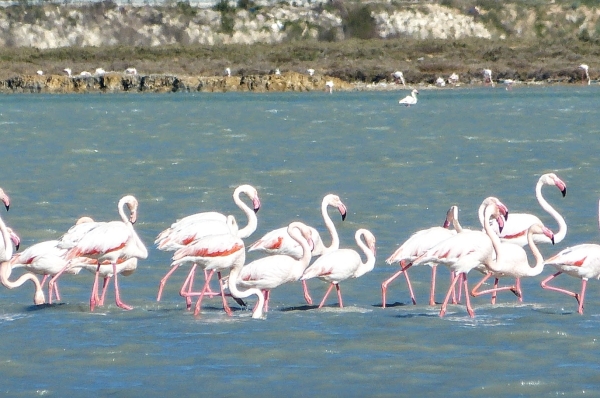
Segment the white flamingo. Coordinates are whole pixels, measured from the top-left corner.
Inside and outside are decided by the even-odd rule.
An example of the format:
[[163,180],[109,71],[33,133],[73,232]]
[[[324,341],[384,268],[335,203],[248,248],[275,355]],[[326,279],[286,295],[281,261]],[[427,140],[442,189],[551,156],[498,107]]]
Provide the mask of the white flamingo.
[[391,73],[392,77],[393,77],[396,84],[400,84],[401,83],[404,87],[406,86],[404,76],[403,77],[403,72],[399,71],[394,71],[396,72]]
[[[583,315],[585,292],[588,279],[600,279],[600,245],[596,244],[581,244],[573,247],[568,247],[545,261],[545,265],[550,265],[556,268],[558,271],[542,281],[541,284],[542,288],[563,293],[575,298],[578,303],[578,313]],[[555,278],[564,273],[582,280],[581,289],[580,293],[576,293],[568,290],[548,285],[549,281]],[[598,209],[599,217],[598,223],[600,228],[600,200]]]
[[331,94],[333,92],[334,82],[331,80],[327,81],[326,80],[325,87],[326,91]]
[[[544,260],[542,255],[536,245],[534,239],[534,234],[542,234],[552,241],[555,235],[541,223],[532,224],[528,229],[527,238],[529,246],[535,259],[535,265],[531,267],[528,261],[527,254],[522,247],[511,243],[502,242],[495,232],[489,234],[497,257],[487,266],[490,272],[474,287],[470,294],[474,297],[489,293],[494,294],[501,291],[511,290],[522,301],[522,293],[520,283],[520,279],[524,277],[533,277],[541,274],[544,268]],[[497,283],[494,288],[481,291],[478,290],[483,283],[492,276],[514,277],[516,280],[516,284],[512,286],[497,287]],[[485,227],[491,230],[489,224]]]
[[[583,84],[585,84],[585,80],[587,80],[587,85],[591,85],[591,81],[589,73],[589,66],[586,64],[582,64],[577,68],[582,70],[582,80]],[[584,81],[584,77],[585,75],[585,79]]]
[[[98,279],[100,275],[100,267],[105,260],[111,263],[113,269],[115,292],[115,302],[118,307],[128,310],[133,308],[121,301],[118,283],[118,263],[134,257],[140,259],[146,259],[148,255],[147,250],[132,226],[137,220],[138,201],[133,195],[126,195],[118,202],[118,211],[122,221],[103,222],[83,235],[79,241],[73,246],[68,248],[67,259],[71,260],[80,257],[89,257],[97,260],[97,266],[90,302],[91,312],[99,302],[98,291]],[[62,272],[53,277],[48,284],[51,291],[53,285]],[[130,212],[130,217],[126,216],[123,208],[126,204]],[[68,264],[63,270],[68,269]]]
[[[316,277],[330,283],[330,285],[318,308],[322,308],[328,295],[335,285],[337,291],[339,307],[343,309],[343,303],[339,283],[350,278],[357,278],[374,269],[376,250],[375,245],[376,241],[374,235],[369,231],[365,229],[358,229],[355,234],[355,241],[366,257],[366,261],[363,264],[360,253],[352,249],[339,249],[328,253],[320,257],[309,267],[305,270],[301,279],[304,281]],[[364,236],[365,242],[362,239]]]
[[399,104],[402,104],[408,107],[408,106],[415,105],[417,102],[417,94],[419,94],[418,90],[414,89],[411,92],[411,94],[399,100]]
[[491,84],[492,88],[493,86],[494,88],[495,84],[492,77],[492,70],[490,69],[485,69],[483,70],[484,80],[484,84]]
[[254,261],[244,266],[237,280],[237,284],[243,287],[250,288],[257,288],[264,291],[265,296],[264,311],[268,312],[270,290],[275,288],[285,283],[297,281],[301,278],[311,259],[311,247],[313,247],[310,228],[301,222],[291,222],[288,227],[288,234],[301,245],[303,254],[299,260],[287,255],[272,255]]
[[[182,246],[191,242],[190,237],[196,234],[205,236],[203,224],[207,221],[215,221],[223,223],[223,228],[227,223],[228,217],[224,213],[214,212],[203,212],[184,217],[173,224],[158,235],[154,243],[160,248],[166,247],[167,243],[171,246],[176,244]],[[260,208],[260,200],[256,189],[252,185],[245,184],[237,187],[233,193],[233,198],[234,202],[245,214],[248,220],[248,224],[244,228],[238,229],[237,236],[244,239],[250,236],[257,229],[258,221],[256,214]],[[160,281],[157,301],[160,301],[163,289],[169,277],[177,270],[178,266],[172,266],[165,276]],[[252,202],[252,209],[239,197],[242,193],[249,197]],[[216,231],[213,233],[224,233],[228,231]]]

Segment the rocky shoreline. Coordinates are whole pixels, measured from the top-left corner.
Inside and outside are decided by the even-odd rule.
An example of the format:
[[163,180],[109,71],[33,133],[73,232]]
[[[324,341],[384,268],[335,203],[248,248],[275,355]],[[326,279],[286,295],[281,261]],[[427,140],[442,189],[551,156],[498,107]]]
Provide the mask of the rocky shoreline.
[[[378,91],[407,89],[414,86],[420,89],[435,88],[436,86],[425,82],[404,86],[393,81],[382,81],[372,84],[348,82],[335,77],[287,72],[279,74],[236,76],[180,76],[161,74],[144,75],[110,72],[97,76],[26,75],[18,76],[0,81],[0,93],[8,94],[15,93],[50,93],[57,94],[80,93],[158,93],[181,92],[296,92],[327,91],[327,82],[333,82],[333,91]],[[514,82],[518,84],[531,85],[556,84],[581,84],[581,81],[574,81],[570,78],[558,78],[542,81]],[[483,84],[482,79],[469,79],[450,86],[474,86]]]

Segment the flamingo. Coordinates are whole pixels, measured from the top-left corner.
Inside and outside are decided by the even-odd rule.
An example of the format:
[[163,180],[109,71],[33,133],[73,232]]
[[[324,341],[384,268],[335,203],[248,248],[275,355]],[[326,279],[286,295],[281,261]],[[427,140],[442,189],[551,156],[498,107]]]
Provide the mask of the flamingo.
[[6,194],[2,188],[0,188],[0,199],[4,204],[5,207],[8,212],[9,210],[10,204],[10,200],[8,195]]
[[331,94],[333,92],[334,82],[330,80],[325,83],[326,89],[327,92]]
[[444,79],[442,77],[438,77],[435,82],[436,86],[441,87],[445,87],[446,84]]
[[[579,304],[578,309],[578,314],[583,314],[585,292],[588,279],[593,278],[600,279],[600,245],[596,244],[581,244],[576,246],[566,248],[557,254],[546,260],[544,264],[554,266],[559,271],[544,279],[541,283],[541,287],[545,289],[559,292],[575,298]],[[564,289],[555,287],[548,285],[548,282],[558,276],[564,273],[582,280],[581,291],[577,293]],[[600,226],[600,200],[599,202],[599,228]]]
[[484,79],[484,83],[485,85],[490,84],[493,88],[495,85],[492,77],[492,73],[491,69],[484,69],[483,71]]
[[503,82],[506,86],[506,90],[508,91],[513,89],[512,88],[515,82],[513,79],[504,79]]
[[[347,208],[337,194],[326,194],[322,200],[321,205],[321,212],[325,225],[331,236],[331,245],[325,246],[318,231],[314,227],[309,227],[314,245],[312,252],[312,256],[319,256],[331,251],[339,249],[340,240],[334,224],[327,211],[329,206],[337,208],[344,222],[347,212]],[[248,248],[248,251],[263,251],[269,254],[289,255],[296,259],[302,258],[303,253],[301,245],[288,234],[289,227],[283,227],[267,233]],[[312,299],[309,294],[306,282],[302,281],[305,299],[308,304],[312,304]]]
[[[475,286],[471,292],[473,297],[489,293],[495,294],[500,291],[510,290],[522,300],[522,293],[520,285],[520,278],[525,277],[533,277],[541,274],[544,268],[544,260],[542,255],[536,245],[534,239],[534,234],[543,234],[551,240],[555,237],[552,231],[540,223],[532,224],[528,229],[527,238],[529,246],[533,254],[535,261],[534,268],[529,265],[526,252],[522,247],[511,243],[503,243],[495,233],[489,233],[496,255],[496,259],[488,265],[490,272]],[[516,284],[512,286],[496,287],[482,291],[478,291],[479,287],[489,278],[495,275],[497,279],[500,276],[508,276],[516,278]],[[488,223],[485,227],[489,229],[491,228]]]
[[[400,263],[401,269],[382,283],[382,307],[386,308],[386,295],[388,285],[399,276],[404,273],[409,289],[412,301],[416,306],[416,302],[408,274],[408,270],[412,265],[412,261],[421,255],[427,250],[444,240],[456,234],[458,230],[462,230],[458,221],[458,206],[453,206],[447,211],[446,219],[442,227],[433,227],[421,230],[416,232],[397,249],[386,261],[387,264],[392,264],[396,262]],[[432,264],[432,278],[429,305],[435,305],[434,294],[435,290],[436,264]],[[447,229],[452,222],[455,230]]]
[[582,64],[577,68],[582,70],[582,83],[585,84],[584,76],[585,74],[585,78],[587,81],[587,85],[591,85],[591,81],[589,73],[589,66],[586,64]]
[[138,73],[135,67],[129,67],[123,72],[127,75],[137,75]]
[[12,289],[23,285],[27,280],[31,280],[35,287],[34,298],[34,305],[40,305],[45,303],[45,299],[40,281],[38,279],[33,273],[28,272],[24,274],[14,282],[10,282],[9,278],[12,271],[12,268],[9,262],[13,253],[13,249],[11,239],[11,234],[0,216],[0,233],[1,237],[0,242],[0,283],[7,288]]
[[415,105],[417,102],[417,96],[415,95],[419,94],[418,90],[414,89],[411,92],[411,94],[407,96],[400,100],[399,99],[399,104],[403,104],[408,107],[411,105]]
[[[98,278],[100,274],[100,267],[104,261],[109,261],[113,269],[115,292],[115,302],[118,307],[128,310],[133,308],[122,302],[118,286],[117,267],[119,260],[127,260],[134,257],[141,259],[146,259],[148,255],[147,250],[132,226],[137,218],[138,201],[133,195],[126,195],[118,202],[118,211],[122,221],[114,221],[100,224],[83,235],[80,240],[70,247],[66,257],[70,260],[80,257],[89,257],[97,260],[97,266],[90,302],[90,310],[93,311],[98,301]],[[62,272],[53,277],[48,284],[50,290]],[[129,219],[125,214],[123,208],[126,204],[130,212]],[[63,268],[64,272],[70,264]]]
[[[469,271],[483,264],[486,265],[492,262],[493,247],[489,235],[491,229],[486,221],[486,232],[466,230],[451,237],[434,246],[418,258],[413,261],[413,265],[419,265],[432,262],[449,266],[453,273],[452,281],[438,316],[443,317],[446,313],[448,301],[454,290],[455,285],[461,275],[464,286],[466,292],[468,292],[468,284],[467,275]],[[502,209],[495,203],[497,202],[488,199],[484,200],[487,204],[484,208],[484,220],[489,220],[493,217],[495,217],[501,229],[503,225],[503,219],[501,215]],[[475,315],[469,300],[469,296],[467,293],[466,298],[466,306],[468,314],[472,317]]]
[[[541,207],[555,219],[558,224],[558,230],[554,237],[554,242],[559,243],[563,240],[567,232],[567,226],[564,219],[545,199],[542,194],[542,186],[547,185],[556,186],[565,198],[567,191],[566,185],[555,173],[548,173],[543,175],[539,178],[535,188],[535,195]],[[510,219],[506,219],[502,232],[498,234],[502,241],[514,243],[520,246],[527,246],[527,231],[530,226],[534,224],[543,224],[537,216],[527,213],[511,213]],[[533,240],[537,243],[552,243],[550,239],[544,234],[535,234]]]
[[308,69],[307,70],[307,74],[308,72],[309,76],[314,76],[315,70],[311,68],[310,68]]
[[257,288],[263,291],[265,295],[264,309],[267,313],[270,293],[270,290],[275,288],[285,283],[293,282],[299,280],[310,263],[311,257],[311,248],[314,245],[312,241],[310,228],[304,224],[296,221],[289,224],[288,229],[288,235],[301,245],[303,254],[299,260],[287,255],[272,255],[254,261],[244,266],[237,280],[237,284],[243,287],[252,288]]
[[87,71],[83,71],[78,75],[81,77],[90,77],[93,75],[89,72]]
[[[180,219],[158,235],[154,243],[160,247],[164,247],[166,242],[173,244],[184,245],[191,242],[190,238],[192,234],[196,234],[198,228],[202,228],[201,224],[209,220],[222,222],[223,224],[227,224],[227,216],[221,213],[215,212],[200,212]],[[237,187],[233,193],[233,199],[235,204],[244,212],[248,219],[248,223],[244,228],[238,229],[237,236],[243,239],[247,238],[256,230],[258,223],[256,215],[260,208],[261,203],[256,189],[252,185],[245,184]],[[157,301],[160,301],[163,290],[167,280],[178,267],[172,267],[161,280],[157,297]],[[253,205],[252,209],[241,200],[240,195],[243,193],[252,200]],[[224,233],[224,231],[214,233]]]
[[94,75],[97,76],[103,76],[107,73],[106,72],[103,68],[97,68],[95,71]]
[[[357,278],[373,270],[375,263],[376,248],[375,247],[375,237],[371,232],[365,229],[358,229],[355,234],[355,239],[357,244],[363,251],[366,256],[366,262],[363,263],[360,254],[356,251],[352,249],[339,249],[328,253],[320,257],[309,267],[305,270],[301,279],[304,281],[316,277],[330,283],[329,288],[323,298],[318,308],[322,308],[328,295],[335,285],[338,296],[339,307],[343,309],[343,303],[339,283],[350,278]],[[362,239],[364,236],[365,242]]]
[[62,70],[66,73],[67,73],[67,75],[68,77],[72,77],[72,70],[70,68],[66,68]]
[[228,66],[226,69],[225,67],[225,76],[230,77],[231,77],[231,70]]
[[396,85],[397,84],[401,83],[404,87],[406,86],[404,76],[403,77],[403,72],[399,71],[396,71],[392,73],[391,74],[394,79]]
[[455,85],[459,82],[459,78],[458,74],[454,73],[453,73],[449,76],[448,81],[448,83],[451,84]]

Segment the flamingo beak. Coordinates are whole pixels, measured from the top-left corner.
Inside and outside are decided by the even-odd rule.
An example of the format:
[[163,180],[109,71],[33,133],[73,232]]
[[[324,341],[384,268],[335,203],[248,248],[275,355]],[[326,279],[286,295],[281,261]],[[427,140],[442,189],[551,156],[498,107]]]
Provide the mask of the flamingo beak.
[[499,230],[499,232],[503,232],[502,231],[504,227],[504,219],[501,215],[496,218],[498,224]]
[[257,195],[253,198],[253,202],[254,212],[256,213],[260,210],[261,202],[260,204],[260,200]]
[[339,211],[342,217],[342,221],[344,221],[346,217],[347,211],[347,210],[345,206],[346,205],[340,204],[338,208]]
[[450,222],[446,219],[443,224],[443,228],[449,228],[450,224]]

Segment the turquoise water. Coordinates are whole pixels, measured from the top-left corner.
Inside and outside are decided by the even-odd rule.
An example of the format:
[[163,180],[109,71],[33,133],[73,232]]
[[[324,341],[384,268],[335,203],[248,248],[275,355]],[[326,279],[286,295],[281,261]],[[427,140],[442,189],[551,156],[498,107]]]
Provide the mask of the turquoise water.
[[[405,92],[268,94],[20,95],[0,97],[0,185],[11,197],[11,209],[1,217],[20,234],[23,247],[62,235],[82,214],[98,220],[117,220],[116,203],[123,194],[135,194],[140,204],[136,229],[150,252],[132,276],[119,278],[123,301],[136,307],[130,312],[115,307],[111,288],[106,305],[90,313],[88,304],[92,273],[61,278],[61,303],[33,307],[31,284],[15,290],[0,289],[0,392],[8,396],[65,395],[165,396],[173,394],[231,396],[536,396],[588,396],[600,388],[597,333],[600,322],[600,295],[596,281],[589,282],[584,315],[578,315],[575,299],[539,288],[539,281],[554,270],[545,270],[540,277],[523,281],[524,302],[519,304],[511,293],[502,294],[494,307],[486,296],[472,300],[477,316],[471,320],[462,306],[450,306],[446,318],[438,318],[439,307],[428,307],[429,267],[410,270],[418,305],[412,306],[403,278],[389,286],[387,308],[382,310],[380,284],[398,269],[384,261],[415,230],[441,224],[450,205],[457,204],[463,226],[477,227],[476,209],[485,196],[496,195],[514,212],[534,212],[555,232],[558,226],[537,204],[533,189],[541,173],[555,172],[568,184],[568,194],[564,199],[554,187],[543,190],[546,198],[563,214],[570,229],[564,241],[553,247],[540,247],[546,257],[574,244],[598,241],[598,221],[600,129],[597,87],[422,90],[417,105],[406,109],[397,103]],[[235,215],[242,226],[245,220],[230,198],[235,187],[246,182],[256,187],[262,200],[258,229],[246,243],[294,220],[302,220],[325,233],[319,210],[321,199],[327,193],[337,193],[349,209],[345,222],[331,212],[344,247],[355,247],[354,232],[364,226],[377,237],[377,262],[373,272],[341,284],[346,308],[338,309],[334,295],[322,311],[305,304],[299,283],[273,290],[266,320],[252,320],[249,312],[234,305],[234,316],[225,316],[218,299],[207,300],[199,318],[187,311],[178,291],[186,272],[176,272],[167,284],[161,302],[155,301],[159,281],[168,269],[171,256],[152,247],[155,236],[178,218],[200,211],[214,210]],[[447,270],[439,271],[437,301],[442,301],[448,283]],[[313,279],[308,284],[317,303],[328,286]],[[581,281],[562,275],[555,284],[577,290]],[[251,252],[248,261],[262,256]]]

